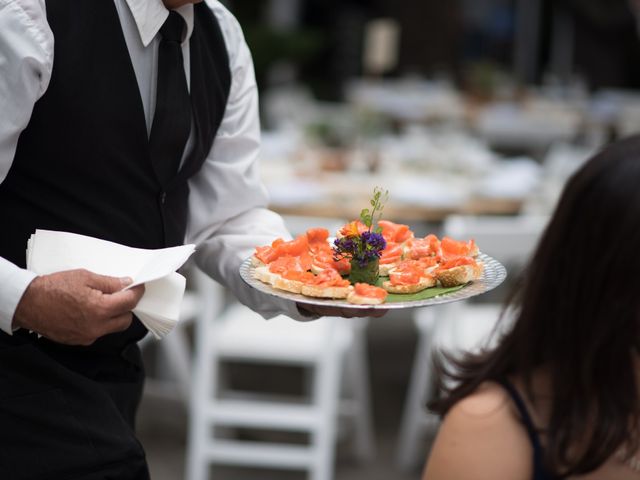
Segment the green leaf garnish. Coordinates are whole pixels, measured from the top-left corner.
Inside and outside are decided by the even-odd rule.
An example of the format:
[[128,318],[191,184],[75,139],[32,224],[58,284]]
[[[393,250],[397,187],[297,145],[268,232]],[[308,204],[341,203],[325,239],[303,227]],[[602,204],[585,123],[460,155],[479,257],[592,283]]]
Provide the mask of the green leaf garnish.
[[[410,294],[395,294],[389,293],[386,298],[385,303],[404,302],[426,300],[441,295],[452,293],[463,288],[466,285],[460,285],[458,286],[445,288],[443,287],[433,287],[422,290],[422,291]],[[388,277],[380,277],[377,282],[376,286],[382,287],[382,283],[388,280]]]

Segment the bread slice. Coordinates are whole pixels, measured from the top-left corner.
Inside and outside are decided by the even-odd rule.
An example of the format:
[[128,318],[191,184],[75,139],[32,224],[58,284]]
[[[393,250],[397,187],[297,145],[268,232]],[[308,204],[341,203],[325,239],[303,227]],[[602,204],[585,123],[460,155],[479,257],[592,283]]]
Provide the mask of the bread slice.
[[277,276],[272,284],[274,288],[293,293],[300,294],[304,285],[301,281],[288,279],[284,278],[278,274]]
[[339,287],[334,286],[330,287],[314,285],[303,285],[301,292],[303,295],[320,298],[325,298],[344,299],[348,297],[348,294],[354,289],[351,286]]
[[473,265],[463,265],[440,271],[435,275],[437,279],[443,287],[452,287],[465,284],[471,281],[477,280],[481,277],[483,270],[483,264],[480,262]]
[[264,283],[268,284],[273,285],[275,281],[280,275],[270,272],[267,265],[263,265],[255,268],[253,272],[253,277],[258,280]]
[[378,305],[384,303],[385,299],[381,298],[375,298],[359,295],[353,291],[348,294],[347,299],[348,302],[353,304],[368,305]]
[[256,268],[265,266],[266,264],[259,259],[254,255],[251,258],[251,265]]
[[388,293],[405,294],[416,293],[425,289],[432,287],[436,285],[436,281],[435,277],[421,277],[417,284],[407,285],[393,285],[391,281],[387,281],[383,282],[382,286]]
[[379,264],[379,276],[389,276],[390,272],[397,267],[400,262],[393,262],[395,263],[383,264]]

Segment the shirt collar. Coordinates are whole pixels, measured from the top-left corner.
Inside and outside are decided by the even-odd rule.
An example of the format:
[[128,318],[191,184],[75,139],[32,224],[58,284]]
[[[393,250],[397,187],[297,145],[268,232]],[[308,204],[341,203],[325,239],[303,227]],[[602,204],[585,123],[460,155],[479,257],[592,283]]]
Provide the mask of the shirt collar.
[[[162,0],[125,0],[131,12],[139,32],[143,44],[146,48],[158,33],[169,14],[169,10],[164,5]],[[186,22],[187,28],[186,35],[183,42],[189,40],[193,31],[194,17],[193,4],[187,4],[176,9]]]

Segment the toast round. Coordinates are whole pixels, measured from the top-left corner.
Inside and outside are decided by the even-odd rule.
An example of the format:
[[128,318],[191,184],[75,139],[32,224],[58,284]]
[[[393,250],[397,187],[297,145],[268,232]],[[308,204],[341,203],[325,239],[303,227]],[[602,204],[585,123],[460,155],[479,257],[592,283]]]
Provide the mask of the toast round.
[[347,298],[348,294],[352,291],[353,287],[349,286],[343,287],[326,287],[314,285],[303,285],[301,291],[303,295],[320,298],[327,298],[342,299]]
[[390,272],[394,269],[396,268],[399,263],[400,262],[393,262],[395,263],[384,264],[380,264],[379,267],[379,276],[389,276]]
[[353,291],[348,294],[347,299],[348,302],[353,304],[368,305],[378,305],[384,303],[385,300],[380,298],[375,298],[358,295]]
[[273,285],[276,279],[276,278],[280,276],[269,271],[268,266],[264,265],[255,268],[253,274],[254,278],[264,283],[268,284]]
[[483,263],[479,263],[475,265],[463,265],[451,268],[452,269],[442,270],[435,275],[437,279],[443,287],[452,287],[465,284],[473,280],[477,280],[481,277],[483,270]]
[[289,292],[298,294],[301,293],[304,284],[301,281],[295,280],[286,279],[278,275],[272,284],[274,288]]
[[251,258],[251,265],[256,268],[261,267],[267,265],[259,259],[254,255]]
[[410,285],[393,285],[391,281],[387,281],[383,282],[382,286],[386,291],[390,293],[405,294],[416,293],[425,289],[432,287],[436,285],[436,279],[433,277],[421,277],[419,283]]

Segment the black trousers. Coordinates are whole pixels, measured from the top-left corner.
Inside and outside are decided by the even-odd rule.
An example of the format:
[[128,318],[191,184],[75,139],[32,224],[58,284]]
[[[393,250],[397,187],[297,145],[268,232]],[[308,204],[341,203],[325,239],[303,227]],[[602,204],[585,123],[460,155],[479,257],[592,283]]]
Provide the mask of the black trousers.
[[99,351],[84,347],[66,347],[20,332],[11,337],[0,333],[0,479],[8,480],[149,480],[144,451],[134,433],[135,413],[141,397],[144,375],[139,351],[135,343],[119,349]]

